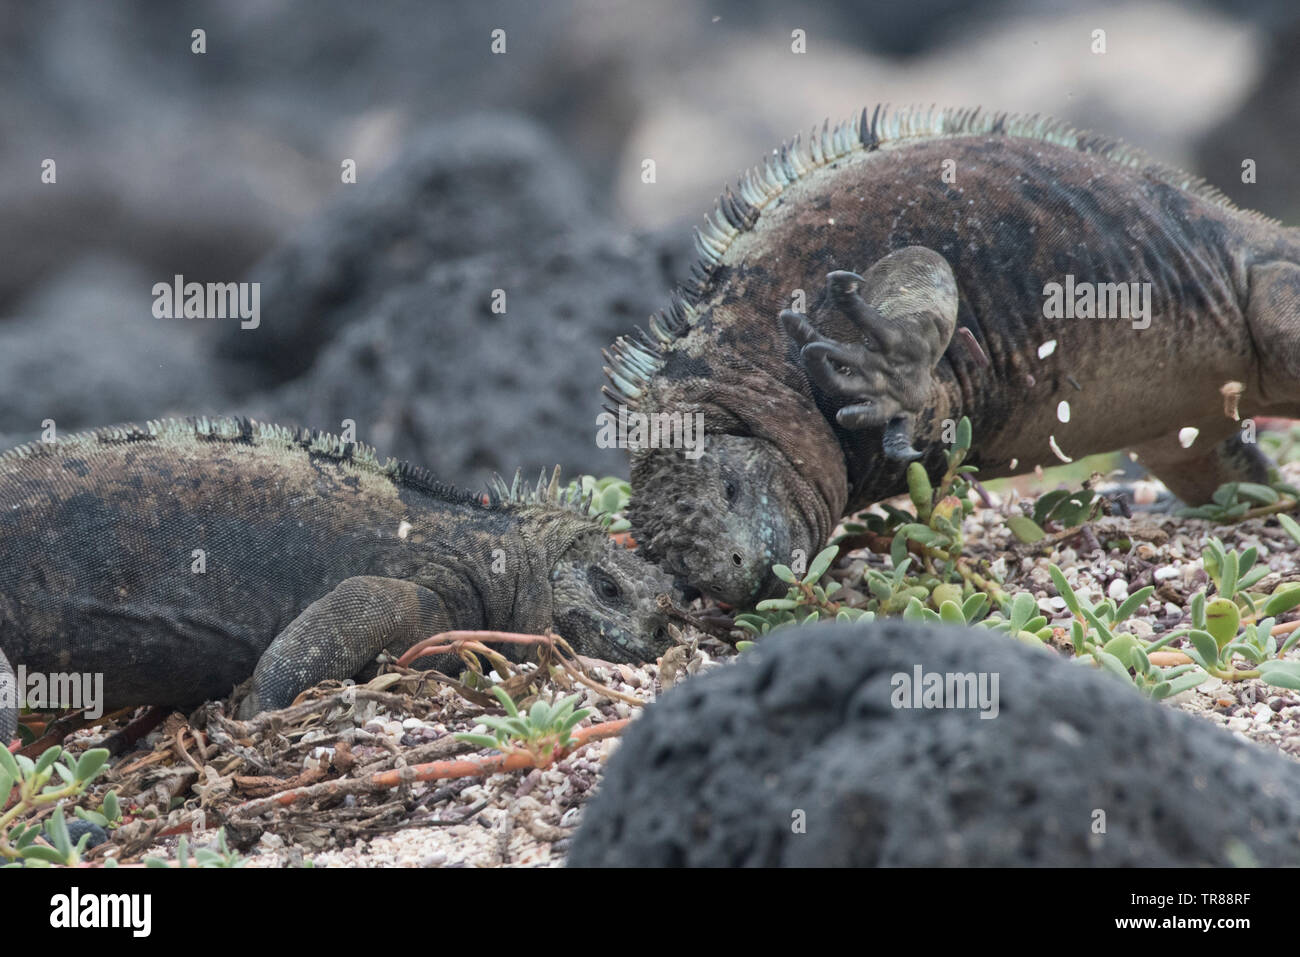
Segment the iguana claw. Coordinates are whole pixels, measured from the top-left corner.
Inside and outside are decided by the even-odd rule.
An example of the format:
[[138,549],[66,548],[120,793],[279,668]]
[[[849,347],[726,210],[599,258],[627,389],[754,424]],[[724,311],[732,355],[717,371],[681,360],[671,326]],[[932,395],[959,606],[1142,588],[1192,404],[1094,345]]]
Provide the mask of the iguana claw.
[[890,418],[887,414],[883,414],[875,400],[867,399],[859,403],[843,407],[836,414],[836,419],[839,424],[850,429],[878,428],[886,424]]
[[922,453],[911,446],[911,416],[900,415],[892,418],[886,427],[882,440],[882,446],[887,458],[898,461],[909,462],[922,458]]

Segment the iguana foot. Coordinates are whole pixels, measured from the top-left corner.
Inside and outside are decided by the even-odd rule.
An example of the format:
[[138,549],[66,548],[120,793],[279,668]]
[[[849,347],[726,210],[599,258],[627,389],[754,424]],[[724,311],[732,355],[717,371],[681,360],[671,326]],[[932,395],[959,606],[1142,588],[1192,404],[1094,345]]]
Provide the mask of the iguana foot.
[[893,417],[887,424],[882,441],[882,446],[887,458],[898,461],[908,462],[920,459],[923,453],[912,447],[912,415],[904,414]]
[[[849,399],[863,396],[862,406],[880,404],[875,396],[883,400],[891,385],[891,374],[884,356],[868,352],[861,347],[855,347],[826,339],[805,344],[801,350],[801,359],[806,372],[818,387],[827,394],[838,398]],[[879,427],[889,416],[881,412],[872,421],[864,421],[860,427]]]
[[843,407],[836,414],[837,422],[848,429],[884,428],[882,445],[887,458],[898,461],[913,461],[924,454],[912,447],[914,416],[908,412],[903,412],[869,398],[860,403]]
[[843,403],[834,416],[841,426],[852,429],[884,428],[882,443],[888,458],[907,462],[922,456],[912,445],[912,424],[930,398],[933,386],[933,371],[953,337],[956,322],[957,294],[955,279],[946,261],[934,251],[921,247],[907,247],[882,258],[863,276],[847,270],[829,272],[818,318],[833,313],[848,319],[862,334],[862,342],[845,342],[825,336],[806,316],[789,309],[779,314],[782,324],[799,349],[800,362],[813,385],[826,396]]
[[886,417],[881,415],[880,406],[871,399],[863,403],[844,407],[836,415],[836,420],[846,428],[855,429],[884,426],[882,448],[887,458],[897,461],[909,462],[921,458],[923,453],[912,447],[913,416],[909,413],[900,413]]

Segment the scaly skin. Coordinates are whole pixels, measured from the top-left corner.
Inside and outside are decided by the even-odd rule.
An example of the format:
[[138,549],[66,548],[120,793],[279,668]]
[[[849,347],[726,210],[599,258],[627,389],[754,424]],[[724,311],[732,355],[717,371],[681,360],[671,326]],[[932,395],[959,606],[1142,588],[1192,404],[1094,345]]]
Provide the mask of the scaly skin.
[[[1231,205],[1212,189],[1121,146],[1044,121],[948,112],[871,117],[814,133],[816,148],[783,150],[723,199],[703,233],[694,278],[644,335],[615,344],[611,398],[642,412],[702,411],[707,439],[703,457],[693,461],[670,449],[632,449],[633,534],[666,568],[707,593],[740,605],[781,589],[769,566],[820,548],[841,516],[905,490],[905,462],[883,455],[881,428],[847,428],[835,419],[846,399],[816,387],[805,371],[799,340],[778,316],[805,289],[818,336],[847,346],[863,340],[862,324],[825,302],[827,275],[842,269],[862,275],[896,249],[921,246],[943,257],[956,277],[958,330],[975,348],[949,347],[930,375],[927,394],[911,417],[912,440],[932,477],[943,469],[944,422],[970,416],[976,443],[970,460],[989,478],[1056,463],[1049,439],[1072,458],[1127,446],[1182,499],[1202,503],[1224,480],[1263,480],[1268,464],[1255,448],[1236,441],[1239,425],[1225,416],[1221,386],[1242,382],[1241,416],[1300,414],[1300,233]],[[1045,318],[1045,287],[1071,274],[1077,283],[1151,283],[1151,325],[1141,330],[1127,319]],[[1192,449],[1181,449],[1176,436],[1184,426],[1201,430]],[[1059,402],[1070,404],[1070,422],[1058,421]],[[1056,349],[1040,359],[1038,347],[1052,339]]]
[[[329,437],[238,420],[167,421],[99,430],[21,447],[0,456],[0,672],[24,664],[30,672],[101,672],[106,708],[148,703],[186,705],[225,695],[252,675],[241,714],[282,706],[320,679],[352,677],[383,650],[398,654],[420,639],[451,628],[538,632],[552,626],[582,654],[618,661],[653,660],[671,644],[656,596],[672,591],[669,577],[608,538],[599,524],[544,490],[491,501],[441,485],[421,470],[397,462],[380,463],[368,448]],[[0,740],[10,740],[15,716],[0,710]]]

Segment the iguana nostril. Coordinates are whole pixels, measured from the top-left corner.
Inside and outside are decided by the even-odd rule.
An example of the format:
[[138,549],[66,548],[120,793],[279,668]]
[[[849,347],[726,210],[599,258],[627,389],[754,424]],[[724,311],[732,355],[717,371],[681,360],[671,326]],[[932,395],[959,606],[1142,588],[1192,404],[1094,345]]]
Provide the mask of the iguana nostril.
[[738,552],[733,552],[731,558],[733,564],[737,567],[741,567],[743,564],[743,556]]

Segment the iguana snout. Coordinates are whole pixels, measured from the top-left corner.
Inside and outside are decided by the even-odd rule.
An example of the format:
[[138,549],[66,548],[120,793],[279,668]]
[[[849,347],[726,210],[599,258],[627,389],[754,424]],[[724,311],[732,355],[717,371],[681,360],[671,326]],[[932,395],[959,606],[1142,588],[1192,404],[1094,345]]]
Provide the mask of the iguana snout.
[[633,482],[638,491],[630,503],[628,513],[636,539],[667,571],[709,595],[736,605],[745,605],[783,589],[771,571],[773,564],[793,564],[816,548],[820,540],[803,519],[801,504],[816,494],[771,442],[751,437],[724,435],[710,437],[707,453],[695,461],[671,450],[654,450],[633,459]]
[[601,533],[581,537],[562,557],[552,571],[552,618],[556,631],[582,655],[618,662],[653,662],[671,646],[667,611],[659,600],[663,594],[674,602],[681,598],[670,576],[640,555],[611,541],[605,534]]

